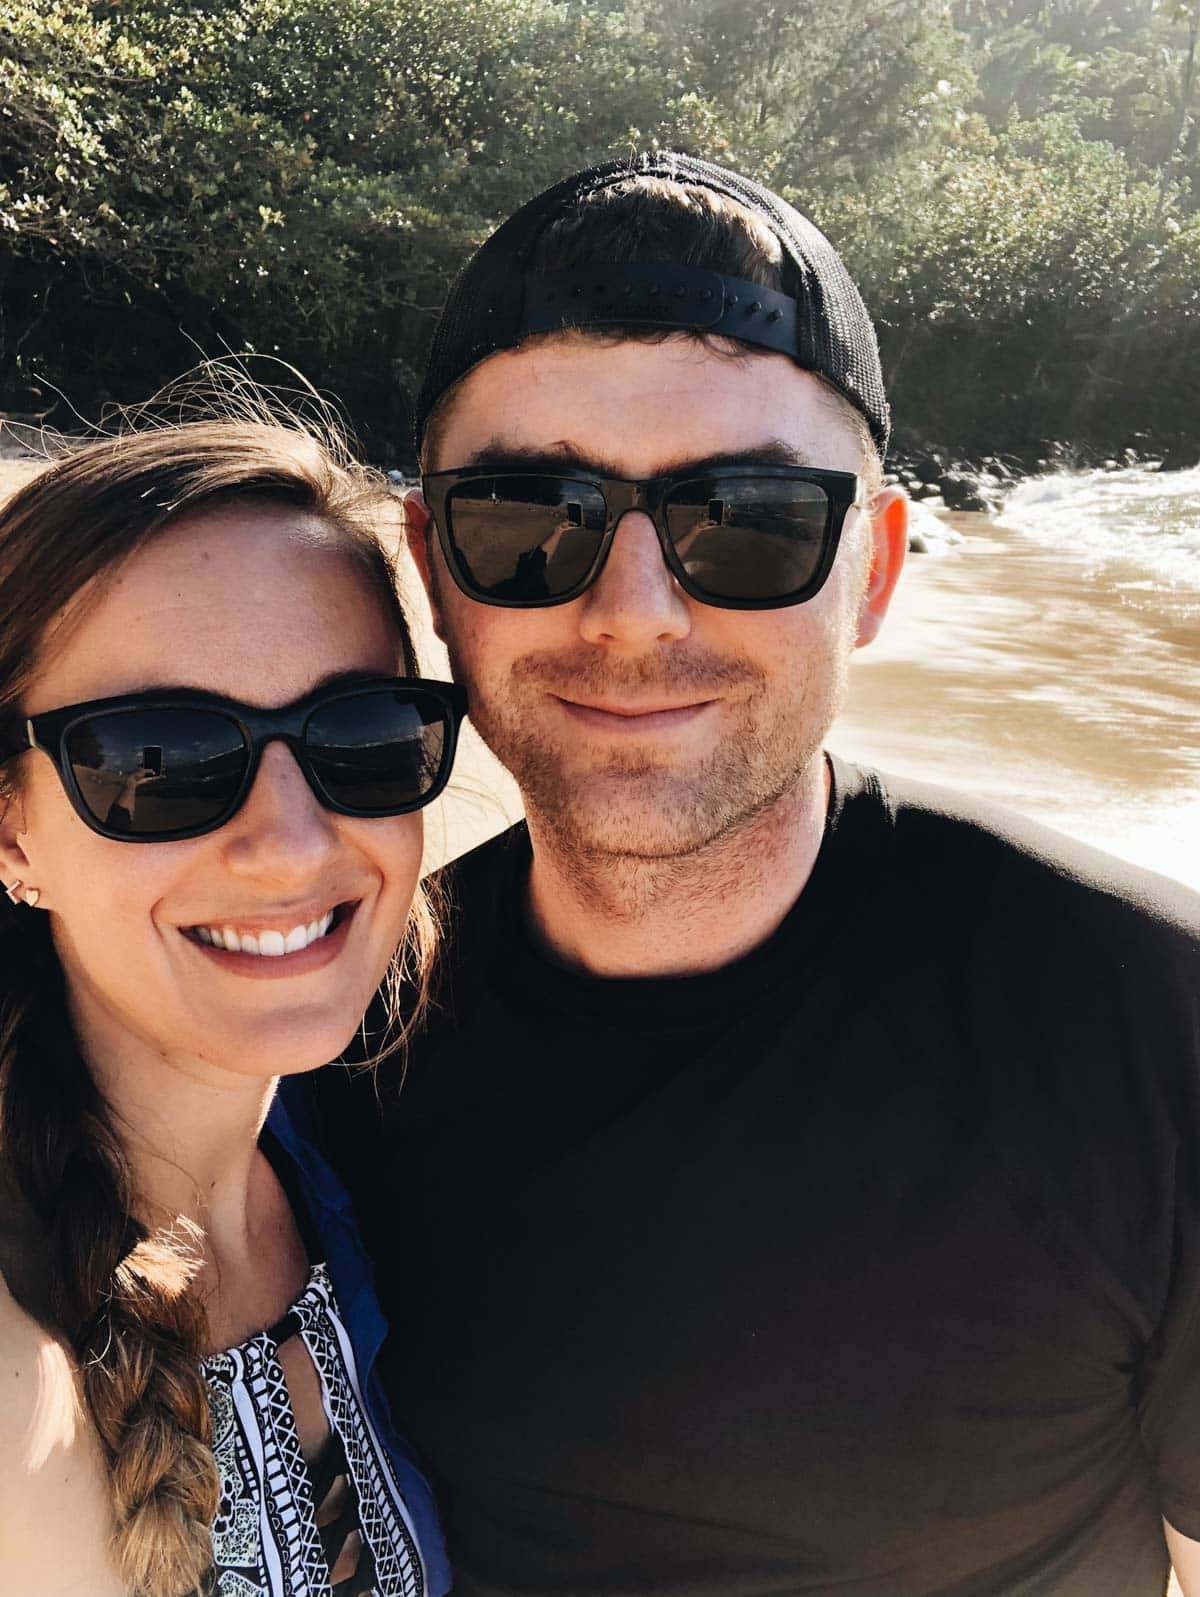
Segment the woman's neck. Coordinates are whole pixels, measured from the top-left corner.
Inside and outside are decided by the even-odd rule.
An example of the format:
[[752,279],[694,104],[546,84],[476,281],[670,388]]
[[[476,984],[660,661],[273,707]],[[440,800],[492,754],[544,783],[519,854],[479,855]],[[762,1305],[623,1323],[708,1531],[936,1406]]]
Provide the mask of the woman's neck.
[[127,1161],[137,1217],[152,1231],[186,1222],[203,1232],[203,1264],[199,1279],[212,1276],[212,1285],[250,1276],[262,1261],[262,1248],[277,1248],[280,1231],[295,1227],[277,1179],[259,1150],[259,1138],[274,1092],[275,1080],[227,1068],[211,1060],[164,1054],[144,1039],[132,1035],[88,996],[72,994],[72,1015],[81,1054],[107,1104],[112,1125]]

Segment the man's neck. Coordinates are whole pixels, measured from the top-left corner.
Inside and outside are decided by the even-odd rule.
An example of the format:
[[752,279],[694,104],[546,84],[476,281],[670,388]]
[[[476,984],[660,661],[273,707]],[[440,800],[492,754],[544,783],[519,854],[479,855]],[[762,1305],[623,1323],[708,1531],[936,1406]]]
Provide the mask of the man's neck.
[[701,850],[675,859],[650,861],[607,853],[588,857],[573,849],[568,858],[557,844],[553,830],[540,825],[534,813],[528,818],[533,854],[527,909],[536,936],[560,962],[601,977],[683,976],[718,969],[758,947],[776,930],[807,883],[822,843],[829,797],[829,775],[825,759],[819,755],[803,778],[765,810]]

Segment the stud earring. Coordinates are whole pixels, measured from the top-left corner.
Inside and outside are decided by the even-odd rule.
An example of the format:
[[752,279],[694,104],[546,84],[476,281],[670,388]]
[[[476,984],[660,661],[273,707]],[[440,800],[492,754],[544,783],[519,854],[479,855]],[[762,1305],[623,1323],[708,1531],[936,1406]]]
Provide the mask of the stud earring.
[[28,907],[32,909],[36,907],[40,898],[40,891],[34,887],[25,888],[24,897],[24,902]]
[[21,902],[20,895],[20,890],[23,884],[18,880],[9,885],[4,886],[4,891],[7,897],[12,904],[17,905]]

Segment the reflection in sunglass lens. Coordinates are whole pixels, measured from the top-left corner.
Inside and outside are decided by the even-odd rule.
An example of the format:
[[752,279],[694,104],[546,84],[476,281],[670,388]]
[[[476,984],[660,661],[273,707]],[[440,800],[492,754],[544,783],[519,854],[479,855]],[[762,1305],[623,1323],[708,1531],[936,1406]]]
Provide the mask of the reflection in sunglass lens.
[[68,729],[64,748],[75,781],[86,807],[109,832],[146,836],[208,825],[231,807],[240,789],[247,766],[247,751],[238,725],[215,711],[177,708],[169,710],[124,711],[91,716]]
[[606,515],[604,496],[596,486],[550,475],[508,475],[481,478],[456,485],[447,496],[446,515],[450,539],[469,582],[479,591],[497,599],[524,602],[561,596],[583,583],[595,559],[603,537]]
[[387,814],[416,804],[433,788],[443,764],[447,733],[446,714],[440,702],[432,696],[412,690],[376,689],[334,700],[316,709],[305,724],[305,749],[312,772],[331,801],[347,809],[368,814]]
[[797,481],[722,474],[672,486],[663,508],[673,548],[692,582],[707,594],[726,599],[759,599],[785,596],[805,589],[820,567],[829,517],[829,499],[821,486]]

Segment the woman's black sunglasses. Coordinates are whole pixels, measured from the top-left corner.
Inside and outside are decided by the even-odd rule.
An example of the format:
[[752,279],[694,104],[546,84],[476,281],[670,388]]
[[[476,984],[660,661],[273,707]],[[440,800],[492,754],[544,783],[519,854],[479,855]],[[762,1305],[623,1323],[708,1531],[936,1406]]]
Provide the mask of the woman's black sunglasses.
[[250,791],[266,743],[279,739],[289,747],[320,803],[339,814],[367,818],[400,815],[423,807],[441,792],[451,771],[460,721],[466,712],[466,692],[457,684],[414,678],[384,677],[324,688],[279,709],[261,709],[195,690],[160,690],[66,706],[13,724],[0,737],[0,758],[39,747],[53,760],[74,809],[92,830],[107,838],[133,842],[163,842],[197,837],[220,827],[232,818]]
[[424,475],[422,491],[434,520],[448,568],[461,591],[481,603],[509,607],[539,607],[567,603],[579,596],[600,573],[622,515],[631,510],[642,510],[653,519],[666,564],[682,589],[696,601],[728,609],[771,609],[800,603],[816,595],[832,569],[846,513],[859,503],[860,481],[854,474],[806,467],[730,464],[643,480],[616,479],[568,468],[561,472],[489,470],[477,467]]

